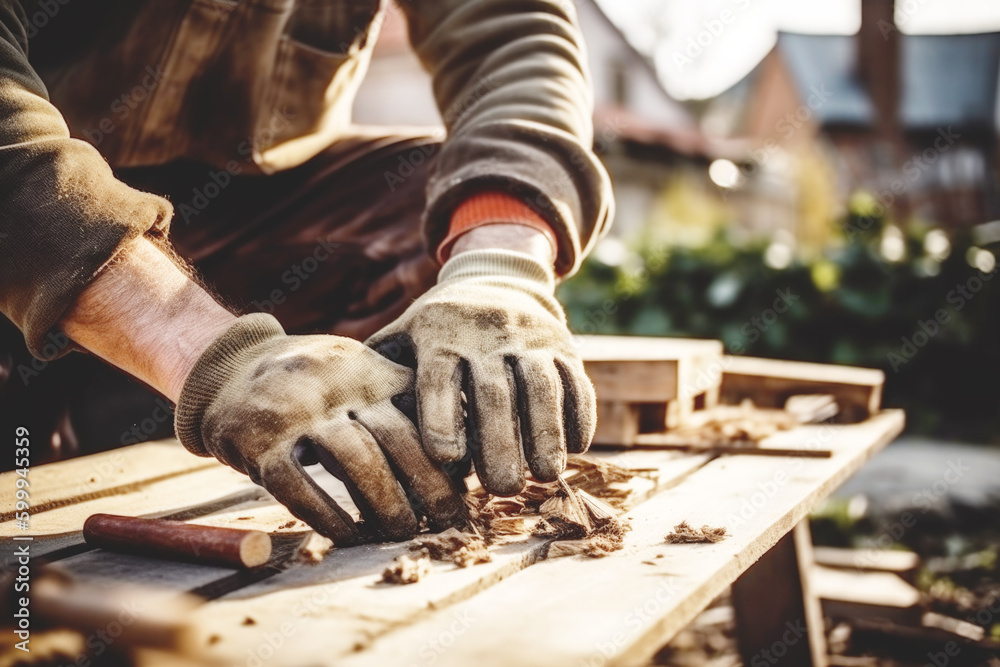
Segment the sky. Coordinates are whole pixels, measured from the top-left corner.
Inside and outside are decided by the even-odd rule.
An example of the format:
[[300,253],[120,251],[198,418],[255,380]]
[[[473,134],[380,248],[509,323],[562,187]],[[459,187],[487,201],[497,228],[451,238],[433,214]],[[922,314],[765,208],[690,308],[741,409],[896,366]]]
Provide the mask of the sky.
[[[860,0],[597,0],[604,11],[639,50],[653,59],[667,90],[677,99],[696,99],[714,96],[737,82],[750,71],[773,46],[778,31],[830,34],[854,34],[860,26]],[[896,22],[901,32],[911,34],[966,33],[1000,31],[1000,0],[896,0]]]

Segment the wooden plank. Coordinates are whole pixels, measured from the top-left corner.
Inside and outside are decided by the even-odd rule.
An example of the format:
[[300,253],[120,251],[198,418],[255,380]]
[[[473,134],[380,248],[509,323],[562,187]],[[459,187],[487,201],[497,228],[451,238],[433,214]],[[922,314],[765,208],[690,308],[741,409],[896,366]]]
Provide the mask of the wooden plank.
[[[81,553],[69,553],[58,562],[60,568],[80,581],[105,585],[130,583],[140,586],[155,585],[170,590],[203,594],[220,595],[273,575],[312,532],[304,522],[295,518],[262,489],[241,476],[237,477],[240,489],[249,484],[243,493],[237,492],[224,497],[231,502],[208,501],[202,504],[171,510],[162,509],[171,504],[165,499],[190,496],[181,484],[204,486],[202,473],[195,472],[186,477],[169,480],[181,492],[173,493],[168,489],[158,508],[147,516],[166,516],[196,524],[261,530],[270,533],[274,542],[274,552],[270,565],[272,571],[239,572],[234,569],[137,556],[98,549],[83,548]],[[357,519],[360,515],[342,484],[323,469],[310,468],[313,477],[330,496]],[[116,502],[118,497],[105,497],[88,502],[85,510],[70,510],[71,506],[59,511],[72,522],[101,510],[93,504]],[[68,538],[77,545],[83,540],[77,531],[58,535],[60,543]],[[48,541],[41,541],[41,551],[32,545],[33,556],[44,555]],[[132,511],[142,508],[140,504],[133,504]],[[220,470],[230,470],[218,464]]]
[[[215,460],[195,456],[186,450],[174,438],[145,443],[31,468],[28,474],[30,486],[31,514],[35,515],[79,501],[134,491],[151,480],[163,480],[190,472],[218,465]],[[0,473],[0,522],[11,520],[14,510],[14,485],[18,477],[15,471]]]
[[824,613],[832,618],[855,618],[881,619],[904,624],[919,624],[923,612],[920,592],[895,574],[884,572],[864,572],[830,568],[814,564],[811,574],[814,589],[822,601]]
[[[806,426],[773,436],[776,446],[811,440],[835,453],[831,459],[717,459],[688,476],[682,484],[657,495],[630,512],[633,529],[626,537],[625,549],[602,560],[572,558],[541,562],[466,600],[379,638],[371,647],[339,662],[346,665],[408,664],[421,651],[432,651],[436,665],[641,665],[743,572],[807,515],[808,511],[900,432],[904,422],[902,411],[886,411],[861,424]],[[686,520],[693,526],[725,524],[733,536],[715,544],[665,545],[664,536],[672,526]]]
[[736,404],[748,397],[758,406],[781,408],[790,396],[801,394],[831,394],[836,398],[842,417],[849,422],[860,422],[879,411],[885,377],[881,370],[737,356],[724,356],[722,362],[721,401]]
[[803,519],[732,584],[732,597],[739,651],[744,665],[765,664],[793,667],[824,667],[827,663],[823,615],[810,579],[812,571],[812,547],[807,519]]
[[719,341],[687,339],[619,336],[576,336],[577,349],[584,361],[585,370],[593,382],[598,398],[603,401],[654,403],[670,401],[681,398],[687,401],[719,386],[718,373],[714,377],[706,372],[707,367],[720,361],[723,349]]
[[920,565],[920,556],[912,551],[873,549],[849,549],[830,547],[814,547],[814,557],[816,563],[827,567],[845,569],[856,569],[860,571],[889,572],[905,577],[910,576],[916,572]]
[[640,410],[639,405],[616,401],[597,400],[597,425],[593,441],[593,445],[629,445],[633,443],[640,430]]
[[[432,563],[430,576],[415,585],[393,586],[379,583],[381,573],[394,557],[407,551],[410,544],[378,544],[331,551],[321,563],[294,567],[276,576],[208,604],[196,613],[196,622],[204,638],[207,654],[224,662],[260,660],[269,665],[297,665],[314,663],[320,655],[325,662],[349,654],[397,628],[474,596],[536,562],[546,548],[547,541],[531,538],[491,550],[493,562],[463,569],[447,563]],[[660,490],[675,485],[707,462],[707,457],[658,452],[629,452],[600,456],[619,465],[660,470],[656,484],[650,482],[634,501],[639,502]],[[243,625],[247,616],[253,619],[253,625]]]
[[[186,511],[194,511],[203,505],[214,506],[221,502],[229,504],[266,494],[245,476],[227,467],[216,463],[207,468],[142,484],[130,492],[107,495],[60,506],[30,517],[30,530],[20,531],[12,520],[0,524],[0,536],[33,536],[32,554],[36,557],[83,543],[82,532],[83,523],[90,514],[101,512],[151,517],[162,517]],[[7,562],[14,552],[12,541],[4,540],[0,545],[0,561]]]

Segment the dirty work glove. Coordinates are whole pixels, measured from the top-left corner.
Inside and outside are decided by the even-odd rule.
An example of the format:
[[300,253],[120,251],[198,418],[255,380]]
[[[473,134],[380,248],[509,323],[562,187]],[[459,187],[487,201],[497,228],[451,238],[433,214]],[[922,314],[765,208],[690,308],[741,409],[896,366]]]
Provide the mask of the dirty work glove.
[[495,494],[511,496],[523,489],[525,460],[535,478],[544,481],[554,480],[565,468],[567,450],[574,453],[587,450],[597,422],[595,396],[565,323],[565,316],[555,297],[552,270],[529,255],[506,250],[471,250],[456,255],[443,266],[436,286],[414,302],[401,317],[365,342],[385,356],[416,368],[418,420],[423,446],[433,459],[442,463],[457,462],[470,453],[485,490]]
[[369,528],[380,537],[397,540],[411,538],[418,529],[417,513],[425,513],[434,529],[462,523],[465,508],[449,477],[423,454],[414,424],[395,406],[412,387],[412,371],[384,359],[355,340],[331,335],[287,336],[272,315],[256,314],[243,316],[209,346],[196,363],[184,385],[176,413],[176,434],[187,449],[201,456],[211,455],[252,478],[299,518],[341,546],[359,541],[362,535],[351,517],[324,493],[302,466],[319,462],[347,485]]

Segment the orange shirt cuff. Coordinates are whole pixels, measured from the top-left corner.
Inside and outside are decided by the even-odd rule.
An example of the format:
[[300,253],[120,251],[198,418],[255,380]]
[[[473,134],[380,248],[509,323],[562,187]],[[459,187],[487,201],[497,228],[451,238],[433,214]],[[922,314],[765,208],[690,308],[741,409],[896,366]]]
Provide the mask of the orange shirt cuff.
[[454,242],[463,234],[475,228],[491,224],[520,224],[536,230],[546,236],[552,246],[554,257],[559,250],[555,234],[549,224],[537,213],[521,200],[503,192],[489,191],[474,195],[466,200],[455,209],[451,216],[448,234],[438,247],[435,258],[442,264],[449,258]]

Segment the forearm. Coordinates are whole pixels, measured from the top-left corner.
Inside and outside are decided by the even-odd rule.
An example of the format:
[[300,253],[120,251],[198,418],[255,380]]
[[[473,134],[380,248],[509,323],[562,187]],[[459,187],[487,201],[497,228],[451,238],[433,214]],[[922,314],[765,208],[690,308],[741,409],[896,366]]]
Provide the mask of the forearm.
[[123,249],[117,260],[87,287],[61,321],[62,328],[69,337],[82,347],[151,386],[176,403],[189,371],[210,342],[231,324],[235,317],[148,240],[140,238]]

